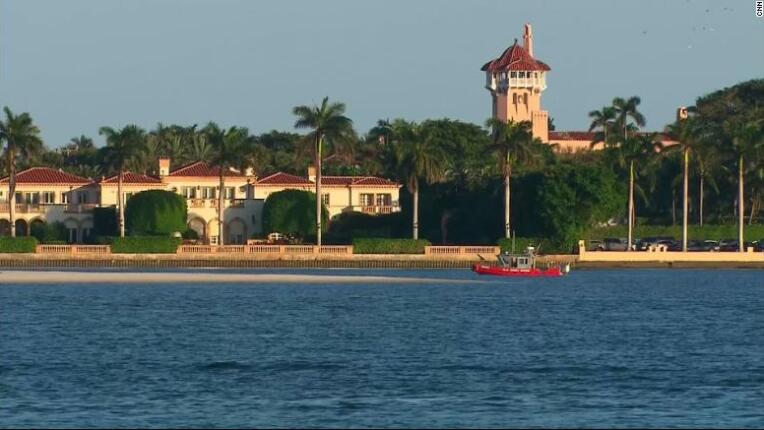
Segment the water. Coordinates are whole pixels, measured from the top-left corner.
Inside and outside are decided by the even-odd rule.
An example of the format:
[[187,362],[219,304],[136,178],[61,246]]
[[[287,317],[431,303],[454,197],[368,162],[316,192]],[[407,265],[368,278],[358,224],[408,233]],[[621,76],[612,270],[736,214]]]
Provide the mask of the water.
[[[364,427],[633,426],[762,427],[764,418],[764,271],[621,270],[617,271],[577,271],[566,279],[512,280],[494,278],[485,284],[325,285],[0,285],[0,426],[71,427],[209,427],[275,426]],[[468,271],[379,271],[373,274],[473,279]]]

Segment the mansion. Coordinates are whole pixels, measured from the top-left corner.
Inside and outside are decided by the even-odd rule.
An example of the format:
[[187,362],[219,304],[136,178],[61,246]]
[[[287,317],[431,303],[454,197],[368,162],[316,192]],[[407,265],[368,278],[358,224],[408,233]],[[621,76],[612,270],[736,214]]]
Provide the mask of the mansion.
[[[30,235],[32,224],[60,222],[67,228],[69,242],[80,243],[91,237],[93,228],[93,209],[97,207],[117,207],[117,176],[92,180],[47,167],[33,167],[16,173],[16,192],[14,198],[8,199],[8,177],[0,179],[0,236],[10,235],[9,200],[14,201],[16,212],[15,230],[18,236]],[[187,224],[205,243],[218,244],[220,236],[218,218],[219,169],[201,161],[171,169],[171,159],[163,158],[158,161],[158,176],[152,176],[128,172],[123,177],[123,190],[126,200],[138,192],[157,189],[171,191],[185,197],[188,209]],[[309,168],[306,177],[279,172],[259,178],[249,170],[243,172],[231,169],[224,173],[225,179],[224,239],[226,244],[242,244],[254,235],[272,233],[262,231],[262,212],[265,200],[271,193],[289,189],[315,191],[315,169]],[[399,211],[399,192],[401,185],[386,179],[370,176],[322,176],[322,198],[331,218],[343,212],[355,211],[370,214],[385,214]]]

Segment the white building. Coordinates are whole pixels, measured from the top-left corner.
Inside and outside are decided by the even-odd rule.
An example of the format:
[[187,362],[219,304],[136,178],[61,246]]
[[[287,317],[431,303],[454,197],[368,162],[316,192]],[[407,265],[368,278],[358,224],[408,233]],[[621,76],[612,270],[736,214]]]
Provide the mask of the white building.
[[[15,226],[17,235],[30,235],[32,223],[62,222],[67,229],[70,242],[82,242],[92,234],[93,222],[92,209],[96,207],[112,207],[117,205],[117,176],[96,180],[84,178],[51,168],[35,167],[16,173],[16,217]],[[194,162],[171,170],[171,159],[159,159],[158,177],[127,172],[124,177],[123,184],[126,199],[139,192],[152,189],[167,190],[185,196],[188,208],[188,227],[197,232],[207,243],[219,243],[218,205],[219,185],[219,169],[204,162]],[[242,172],[232,169],[225,172],[225,187],[224,232],[227,244],[245,243],[247,239],[262,232],[262,211],[265,199],[272,193],[286,189],[315,190],[315,176],[311,170],[305,178],[280,172],[259,179],[249,171]],[[401,185],[385,179],[371,176],[323,176],[322,181],[322,197],[331,217],[343,212],[356,211],[371,214],[399,212],[399,192]],[[8,177],[0,179],[0,235],[10,235],[8,196]]]

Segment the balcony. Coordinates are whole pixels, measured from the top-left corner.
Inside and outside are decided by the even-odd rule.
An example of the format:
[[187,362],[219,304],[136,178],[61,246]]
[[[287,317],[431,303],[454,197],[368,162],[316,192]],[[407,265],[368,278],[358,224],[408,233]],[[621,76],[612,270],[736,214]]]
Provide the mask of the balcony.
[[361,212],[368,214],[388,214],[400,211],[400,207],[396,205],[374,205],[370,206],[360,206]]
[[[217,209],[218,207],[218,199],[195,199],[187,199],[189,209],[204,209],[202,208]],[[246,199],[225,199],[224,204],[225,208],[243,208],[245,203]]]

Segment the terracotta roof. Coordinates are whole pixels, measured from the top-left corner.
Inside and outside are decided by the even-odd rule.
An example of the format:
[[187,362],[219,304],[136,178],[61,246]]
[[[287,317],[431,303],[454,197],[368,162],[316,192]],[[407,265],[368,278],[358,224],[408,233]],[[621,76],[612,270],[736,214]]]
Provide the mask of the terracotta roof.
[[312,185],[313,183],[306,178],[281,172],[278,172],[265,177],[257,181],[257,185]]
[[551,70],[549,66],[543,62],[535,59],[521,46],[516,42],[504,51],[501,56],[486,63],[480,70],[484,71],[496,72],[503,71],[547,71]]
[[[220,169],[218,166],[211,167],[205,162],[201,161],[197,161],[183,166],[170,172],[169,176],[196,177],[219,177]],[[245,176],[243,173],[229,170],[224,173],[224,176],[239,176],[237,177]]]
[[[399,187],[397,183],[386,179],[369,176],[322,176],[322,185],[327,186],[382,186]],[[279,172],[263,178],[256,183],[259,185],[314,185],[315,181],[311,181],[304,177]]]
[[[157,178],[131,172],[125,172],[123,179],[123,184],[162,184],[162,181]],[[101,184],[118,184],[118,174],[108,178],[102,179],[98,182]]]
[[[44,167],[33,167],[16,173],[16,183],[41,184],[64,184],[69,185],[73,184],[82,185],[93,182],[91,180],[75,175],[64,172],[60,170]],[[8,183],[8,177],[0,179],[0,183]]]

